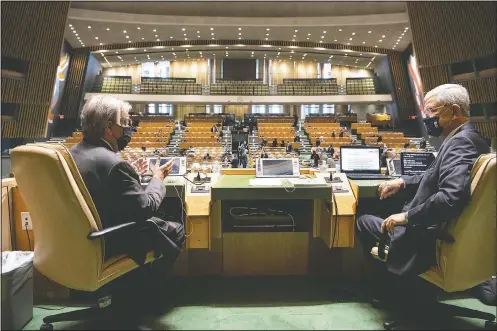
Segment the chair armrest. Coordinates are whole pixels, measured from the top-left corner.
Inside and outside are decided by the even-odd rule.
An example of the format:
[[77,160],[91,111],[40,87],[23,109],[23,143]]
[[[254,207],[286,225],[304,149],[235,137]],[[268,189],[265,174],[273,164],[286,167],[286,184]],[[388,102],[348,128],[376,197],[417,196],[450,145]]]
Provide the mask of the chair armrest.
[[88,237],[87,238],[91,240],[95,239],[119,232],[129,228],[133,227],[138,223],[136,222],[127,222],[129,223],[125,223],[111,227],[102,230],[89,233]]

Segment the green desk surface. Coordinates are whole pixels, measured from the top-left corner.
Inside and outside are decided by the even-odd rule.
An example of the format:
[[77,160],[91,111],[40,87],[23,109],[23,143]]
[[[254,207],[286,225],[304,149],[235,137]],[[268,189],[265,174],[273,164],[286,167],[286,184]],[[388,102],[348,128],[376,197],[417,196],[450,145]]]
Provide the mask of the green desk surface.
[[330,199],[331,195],[331,188],[328,186],[316,186],[292,188],[285,188],[281,186],[271,187],[259,187],[249,186],[249,180],[255,178],[255,175],[222,175],[212,188],[212,200],[265,200],[276,199],[280,200],[285,199],[297,199],[301,200],[308,199],[312,200],[317,199]]
[[385,181],[383,180],[351,180],[359,186],[358,195],[359,195],[359,199],[362,198],[371,198],[378,197],[379,199],[378,190],[378,185],[383,182]]

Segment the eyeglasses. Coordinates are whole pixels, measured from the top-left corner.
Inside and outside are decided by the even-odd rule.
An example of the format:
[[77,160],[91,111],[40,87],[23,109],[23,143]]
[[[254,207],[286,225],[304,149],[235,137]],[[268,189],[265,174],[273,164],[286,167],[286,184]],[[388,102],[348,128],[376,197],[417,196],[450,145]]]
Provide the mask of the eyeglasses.
[[426,114],[432,114],[435,110],[443,108],[447,106],[448,105],[441,105],[443,106],[433,107],[434,108],[430,107],[424,108],[423,112]]

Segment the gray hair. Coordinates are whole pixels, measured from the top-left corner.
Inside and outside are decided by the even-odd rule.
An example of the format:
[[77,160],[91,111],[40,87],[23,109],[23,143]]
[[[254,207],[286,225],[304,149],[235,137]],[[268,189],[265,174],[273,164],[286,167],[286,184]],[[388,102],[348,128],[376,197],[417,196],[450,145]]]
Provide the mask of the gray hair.
[[449,105],[456,104],[460,106],[462,113],[467,117],[471,116],[469,112],[470,106],[470,100],[469,95],[467,89],[462,86],[458,84],[445,84],[437,87],[433,89],[427,93],[424,99],[425,102],[430,99],[434,98],[439,102],[443,104]]
[[88,100],[83,107],[81,115],[83,133],[85,137],[96,138],[103,138],[109,121],[118,124],[117,121],[131,110],[131,104],[108,95],[97,95]]

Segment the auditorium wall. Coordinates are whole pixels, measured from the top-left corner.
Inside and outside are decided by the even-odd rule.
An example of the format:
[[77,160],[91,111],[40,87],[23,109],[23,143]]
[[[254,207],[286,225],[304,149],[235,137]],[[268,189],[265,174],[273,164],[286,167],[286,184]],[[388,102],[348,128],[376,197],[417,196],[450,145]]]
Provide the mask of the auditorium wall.
[[[478,78],[474,76],[464,80],[452,80],[450,70],[450,65],[459,62],[472,60],[497,54],[497,14],[497,2],[407,2],[407,7],[413,38],[413,42],[424,90],[426,92],[441,84],[454,82],[467,87],[472,104],[477,104],[497,102],[496,76]],[[478,121],[477,126],[488,135],[495,135],[495,123],[491,118],[483,121]]]
[[129,65],[117,67],[105,68],[103,70],[103,75],[106,76],[131,76],[132,82],[132,84],[141,84],[141,67],[140,63],[135,65]]
[[354,68],[342,66],[333,66],[332,64],[330,73],[332,78],[337,78],[337,85],[346,85],[346,78],[361,78],[372,77],[375,75],[373,70]]
[[9,104],[14,108],[13,118],[1,121],[2,138],[26,138],[37,139],[46,137],[48,116],[54,87],[54,83],[61,54],[61,50],[64,40],[64,33],[67,15],[71,2],[18,2],[3,2],[1,11],[2,49],[2,65],[7,58],[12,59],[17,63],[24,63],[26,68],[22,79],[14,79],[2,76],[1,81],[1,98],[2,106]]
[[198,84],[207,85],[207,70],[208,72],[207,60],[202,61],[188,60],[182,61],[172,61],[170,69],[171,77],[176,78],[196,78],[196,83]]

